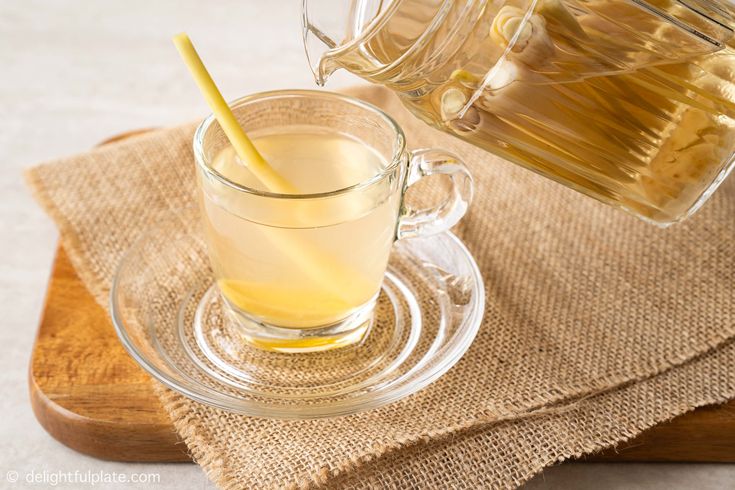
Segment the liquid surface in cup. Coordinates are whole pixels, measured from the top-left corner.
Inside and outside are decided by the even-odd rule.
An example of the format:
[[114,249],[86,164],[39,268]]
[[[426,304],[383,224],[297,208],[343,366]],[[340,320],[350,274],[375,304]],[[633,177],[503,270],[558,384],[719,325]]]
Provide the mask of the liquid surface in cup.
[[[694,1],[695,8],[680,2],[661,0],[638,2],[623,0],[539,0],[521,29],[528,2],[508,1],[501,7],[482,7],[486,2],[445,2],[404,0],[386,24],[369,40],[329,61],[401,92],[407,106],[425,121],[499,155],[603,201],[621,207],[659,223],[674,222],[686,216],[731,167],[735,145],[735,56],[732,26],[733,8],[725,3]],[[442,22],[435,23],[440,8],[450,10]]]
[[[251,318],[284,328],[305,328],[322,327],[338,322],[372,301],[380,289],[395,231],[395,218],[399,201],[399,187],[395,179],[384,179],[330,197],[297,199],[269,198],[235,191],[220,182],[212,180],[200,184],[208,244],[215,274],[220,289],[231,305]],[[331,192],[365,182],[380,173],[387,163],[371,147],[350,137],[333,132],[312,131],[255,136],[252,141],[273,168],[304,194]],[[234,182],[255,189],[266,190],[238,159],[230,146],[219,151],[211,164],[212,169]]]

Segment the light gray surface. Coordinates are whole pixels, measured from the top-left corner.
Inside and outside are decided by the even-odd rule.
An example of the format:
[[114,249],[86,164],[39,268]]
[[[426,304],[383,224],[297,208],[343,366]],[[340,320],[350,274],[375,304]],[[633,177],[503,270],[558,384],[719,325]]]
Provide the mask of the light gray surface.
[[[297,0],[181,1],[128,1],[122,2],[1,0],[0,7],[0,160],[3,169],[0,179],[0,306],[4,320],[0,323],[0,382],[4,390],[0,403],[0,488],[40,488],[51,486],[56,473],[80,471],[79,479],[88,471],[118,472],[132,478],[133,473],[158,473],[160,482],[146,487],[158,489],[211,488],[199,467],[189,464],[155,465],[102,462],[73,452],[49,437],[34,419],[28,400],[26,379],[29,357],[42,303],[57,235],[51,222],[32,201],[22,181],[21,170],[33,163],[82,151],[110,135],[133,128],[172,125],[202,117],[207,110],[169,40],[172,33],[187,30],[228,99],[251,92],[277,88],[314,87],[301,49]],[[735,487],[735,465],[593,465],[571,464],[553,468],[534,480],[528,488],[579,488],[714,489]],[[330,83],[332,89],[356,82],[344,73]],[[130,484],[97,484],[94,488],[147,488]],[[25,479],[36,477],[48,483],[24,484]],[[82,481],[57,488],[86,488]],[[20,482],[13,484],[6,480],[15,471]]]

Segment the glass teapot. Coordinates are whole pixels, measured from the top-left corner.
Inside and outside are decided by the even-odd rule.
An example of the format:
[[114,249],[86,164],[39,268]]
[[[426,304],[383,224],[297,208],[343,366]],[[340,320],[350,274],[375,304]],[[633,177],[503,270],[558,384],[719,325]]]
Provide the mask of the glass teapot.
[[697,209],[733,169],[735,145],[735,51],[733,6],[711,0],[322,0],[303,0],[304,40],[309,61],[320,85],[339,67],[393,90],[412,113],[431,125],[590,196],[663,226],[682,220]]

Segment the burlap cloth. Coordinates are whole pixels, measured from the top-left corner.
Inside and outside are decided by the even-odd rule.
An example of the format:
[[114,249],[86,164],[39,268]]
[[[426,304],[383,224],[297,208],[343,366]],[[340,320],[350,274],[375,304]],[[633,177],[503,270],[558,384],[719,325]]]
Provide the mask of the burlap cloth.
[[[475,256],[486,281],[487,305],[481,332],[464,358],[440,380],[421,392],[387,407],[348,417],[321,420],[289,421],[248,418],[201,405],[160,387],[163,403],[198,464],[223,488],[303,486],[465,488],[517,486],[548,464],[605,447],[633,436],[648,427],[700,405],[719,402],[735,396],[735,344],[729,340],[735,333],[735,179],[730,179],[699,213],[684,223],[665,230],[648,225],[429,128],[408,114],[387,90],[361,87],[352,93],[390,112],[406,130],[410,147],[439,146],[462,154],[476,178],[477,194],[470,213],[456,230]],[[27,175],[39,201],[58,224],[64,245],[84,282],[105,308],[113,273],[122,254],[140,232],[172,210],[191,205],[194,193],[194,166],[191,148],[192,125],[160,131],[33,168]]]

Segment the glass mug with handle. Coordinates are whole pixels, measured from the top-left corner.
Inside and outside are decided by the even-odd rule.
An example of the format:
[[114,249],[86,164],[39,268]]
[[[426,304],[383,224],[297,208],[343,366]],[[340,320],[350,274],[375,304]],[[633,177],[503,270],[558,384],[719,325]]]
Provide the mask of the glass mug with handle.
[[342,68],[395,91],[409,110],[427,123],[569,187],[663,227],[689,216],[710,196],[735,165],[735,6],[723,0],[484,0],[449,1],[441,0],[303,0],[304,40],[310,62],[320,85],[337,69]]
[[[284,352],[318,351],[358,343],[369,329],[372,314],[385,272],[392,244],[396,239],[433,234],[448,230],[462,218],[472,197],[472,178],[463,163],[454,155],[435,149],[407,151],[403,132],[393,119],[375,107],[351,97],[326,92],[294,90],[269,92],[241,98],[232,104],[233,113],[270,165],[297,189],[299,194],[281,194],[267,191],[238,159],[216,120],[210,115],[199,127],[193,137],[199,193],[209,257],[226,310],[248,343],[263,349]],[[443,201],[428,209],[415,210],[403,201],[408,188],[423,177],[436,174],[446,175],[451,184]]]

